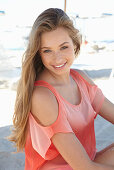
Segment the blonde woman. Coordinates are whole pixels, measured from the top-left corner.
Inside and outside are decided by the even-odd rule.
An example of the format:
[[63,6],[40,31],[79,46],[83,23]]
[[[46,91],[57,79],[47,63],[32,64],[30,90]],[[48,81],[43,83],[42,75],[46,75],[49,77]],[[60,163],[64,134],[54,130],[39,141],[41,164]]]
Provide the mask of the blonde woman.
[[72,22],[68,16],[60,9],[54,8],[50,8],[40,14],[33,25],[29,39],[29,43],[22,64],[22,72],[17,92],[17,96],[15,106],[14,121],[13,119],[14,129],[10,140],[15,142],[18,151],[25,150],[25,170],[97,170],[114,170],[114,143],[98,153],[96,150],[96,145],[94,127],[94,120],[97,115],[98,114],[110,122],[114,124],[114,105],[104,97],[102,92],[92,81],[89,77],[79,70],[74,70],[70,69],[73,62],[80,51],[81,37],[78,30],[74,27]]

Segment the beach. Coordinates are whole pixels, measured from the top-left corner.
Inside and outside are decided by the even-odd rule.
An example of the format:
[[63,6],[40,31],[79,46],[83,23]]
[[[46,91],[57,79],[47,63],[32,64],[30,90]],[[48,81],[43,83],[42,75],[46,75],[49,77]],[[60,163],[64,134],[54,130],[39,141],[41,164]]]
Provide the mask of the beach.
[[[11,129],[13,126],[13,119],[14,107],[16,96],[16,92],[18,81],[20,77],[21,71],[21,65],[22,57],[26,48],[30,31],[34,20],[36,15],[46,7],[50,6],[49,1],[47,4],[42,1],[14,1],[12,6],[10,1],[6,2],[3,9],[6,9],[6,15],[0,17],[0,23],[0,170],[24,170],[25,160],[25,153],[15,153],[16,149],[13,144],[13,143],[7,140],[7,136],[11,135]],[[114,11],[112,3],[107,1],[102,2],[98,1],[94,3],[89,1],[84,3],[80,1],[76,5],[72,5],[72,1],[68,1],[70,7],[68,11],[73,11],[73,16],[71,16],[72,19],[75,18],[74,23],[79,30],[81,31],[82,35],[86,40],[86,44],[83,42],[79,56],[73,63],[72,68],[76,69],[80,69],[86,72],[91,79],[101,88],[103,93],[110,101],[114,103],[114,25],[113,23],[114,19],[114,15],[110,16],[100,16],[99,13],[100,10],[104,11],[111,13],[108,8],[108,4],[112,6],[112,11]],[[109,122],[97,115],[95,122],[95,127],[96,143],[97,151],[99,151],[113,142],[114,142],[114,126]],[[91,12],[95,11],[97,15],[89,15],[89,17],[85,17],[86,12],[92,11]],[[54,6],[57,7],[63,1],[56,1],[58,2],[53,1]],[[81,14],[76,19],[76,11],[80,12],[81,6],[82,8]],[[109,10],[103,10],[103,6],[104,7]],[[25,11],[25,7],[27,4],[26,13]],[[107,7],[104,6],[107,4]]]
[[[21,65],[22,55],[24,51],[24,48],[22,48],[23,44],[16,44],[16,48],[11,49],[11,46],[6,49],[1,46],[0,47],[0,107],[1,111],[0,126],[0,170],[24,170],[24,163],[25,157],[24,153],[13,153],[17,150],[12,146],[14,145],[5,138],[11,134],[10,127],[11,129],[13,123],[12,120],[14,110],[14,106],[16,95],[16,90],[21,71]],[[100,44],[97,45],[88,43],[85,47],[83,44],[80,55],[75,61],[72,66],[72,68],[84,70],[102,90],[104,94],[108,99],[114,103],[114,65],[113,61],[114,55],[114,48],[113,50],[114,43],[110,43]],[[106,146],[114,142],[114,126],[99,116],[95,119],[95,129],[97,149],[98,151],[102,149]]]

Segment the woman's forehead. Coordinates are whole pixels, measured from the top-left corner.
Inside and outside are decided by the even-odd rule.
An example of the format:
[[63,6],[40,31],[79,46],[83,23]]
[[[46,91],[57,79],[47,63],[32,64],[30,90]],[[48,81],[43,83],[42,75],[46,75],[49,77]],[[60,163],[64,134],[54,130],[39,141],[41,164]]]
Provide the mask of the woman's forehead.
[[45,46],[48,45],[49,46],[55,44],[55,43],[59,45],[65,42],[70,42],[71,40],[71,39],[66,29],[60,27],[55,30],[53,30],[49,32],[45,32],[41,34],[41,46]]

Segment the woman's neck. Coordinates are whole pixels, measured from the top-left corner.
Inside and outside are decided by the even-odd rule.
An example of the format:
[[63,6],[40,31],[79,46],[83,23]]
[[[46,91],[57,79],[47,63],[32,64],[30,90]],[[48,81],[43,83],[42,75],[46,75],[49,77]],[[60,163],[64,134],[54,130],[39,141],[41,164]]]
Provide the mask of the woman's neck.
[[64,74],[58,75],[54,74],[54,73],[49,71],[47,69],[43,70],[43,71],[40,75],[38,79],[39,80],[43,80],[51,84],[62,85],[67,85],[72,83],[72,79],[70,75],[70,70]]

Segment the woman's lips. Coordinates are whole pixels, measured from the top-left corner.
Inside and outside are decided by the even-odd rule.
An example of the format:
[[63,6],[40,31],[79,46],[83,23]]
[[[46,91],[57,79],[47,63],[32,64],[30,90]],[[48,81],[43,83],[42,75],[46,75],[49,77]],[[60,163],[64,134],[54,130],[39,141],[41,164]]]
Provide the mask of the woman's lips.
[[63,68],[66,64],[65,62],[64,64],[62,64],[55,66],[53,65],[54,68],[59,69]]

